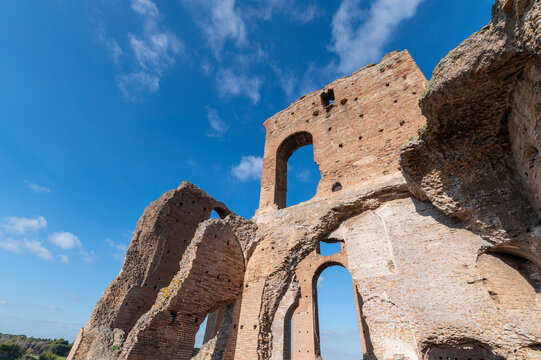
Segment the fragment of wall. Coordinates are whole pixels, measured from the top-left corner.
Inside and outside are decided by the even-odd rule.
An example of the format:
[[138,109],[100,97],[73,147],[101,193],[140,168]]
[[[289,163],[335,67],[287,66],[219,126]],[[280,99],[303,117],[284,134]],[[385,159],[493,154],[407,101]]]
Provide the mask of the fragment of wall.
[[153,308],[140,318],[126,339],[120,359],[189,359],[192,353],[196,333],[206,315],[233,302],[241,293],[244,274],[244,258],[241,247],[234,233],[223,221],[211,219],[201,224],[185,253],[179,265],[180,269],[172,280],[170,285],[162,289]]
[[[426,80],[407,51],[388,53],[378,65],[372,64],[349,76],[338,79],[321,90],[308,94],[267,120],[264,124],[267,132],[264,156],[259,214],[285,207],[287,187],[287,160],[295,150],[302,146],[313,143],[315,161],[318,165],[321,173],[316,199],[332,194],[334,184],[340,183],[341,191],[359,187],[383,176],[399,172],[397,161],[399,146],[415,133],[424,122],[418,106],[418,98],[426,86]],[[322,96],[332,91],[335,103],[330,104]]]
[[211,210],[216,209],[224,216],[230,212],[227,208],[190,183],[184,181],[178,188],[168,191],[147,207],[138,222],[122,268],[118,276],[111,282],[98,302],[88,323],[78,337],[79,341],[70,353],[69,359],[87,359],[90,353],[110,353],[110,348],[121,343],[140,317],[152,307],[161,288],[166,287],[178,270],[178,265],[199,224],[210,217]]

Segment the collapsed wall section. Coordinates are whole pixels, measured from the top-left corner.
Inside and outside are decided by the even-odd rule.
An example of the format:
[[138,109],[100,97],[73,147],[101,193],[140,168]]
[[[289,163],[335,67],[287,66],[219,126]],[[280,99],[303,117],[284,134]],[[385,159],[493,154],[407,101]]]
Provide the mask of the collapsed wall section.
[[179,264],[200,223],[209,218],[212,210],[216,209],[219,214],[225,216],[231,212],[221,203],[213,199],[204,192],[188,182],[184,182],[177,188],[167,192],[147,207],[138,222],[123,265],[119,275],[113,280],[97,303],[88,324],[80,332],[77,341],[70,354],[70,359],[85,359],[90,358],[104,349],[108,351],[110,347],[123,341],[140,317],[152,307],[160,290],[169,285],[179,268]]
[[140,318],[124,343],[120,358],[133,360],[152,359],[188,360],[192,354],[196,334],[206,315],[233,302],[241,294],[244,275],[244,258],[241,246],[232,230],[220,220],[209,220],[201,225],[187,249],[179,265],[180,269],[172,280],[170,285],[160,291],[156,302],[150,310]]

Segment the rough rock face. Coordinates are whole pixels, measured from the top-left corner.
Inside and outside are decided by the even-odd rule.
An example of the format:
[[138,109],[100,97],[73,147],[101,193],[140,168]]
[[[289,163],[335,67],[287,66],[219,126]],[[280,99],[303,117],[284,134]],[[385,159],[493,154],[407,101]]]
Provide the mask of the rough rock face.
[[441,61],[420,101],[420,106],[428,122],[418,135],[402,148],[400,163],[411,190],[417,197],[428,200],[448,215],[459,218],[471,228],[480,232],[494,247],[501,246],[541,265],[540,191],[541,157],[537,157],[541,144],[541,84],[539,76],[541,33],[541,8],[539,0],[498,0],[493,9],[493,18],[490,24],[466,40]]
[[[541,359],[541,155],[541,25],[541,0],[498,0],[494,6],[492,23],[468,39],[440,62],[418,106],[418,96],[428,84],[407,51],[389,53],[379,64],[366,67],[298,100],[265,122],[267,132],[263,168],[260,207],[252,220],[241,218],[188,182],[149,205],[138,223],[121,272],[104,293],[70,353],[70,359],[321,360],[317,280],[322,271],[331,266],[343,266],[351,274],[361,346],[363,359],[424,360],[454,359],[497,360]],[[313,143],[314,157],[322,174],[315,198],[286,209],[287,160],[297,148]],[[204,344],[198,352],[193,352],[195,333],[208,314]],[[324,257],[319,251],[321,242],[340,242],[341,252]],[[213,208],[221,215],[221,220],[207,220]]]

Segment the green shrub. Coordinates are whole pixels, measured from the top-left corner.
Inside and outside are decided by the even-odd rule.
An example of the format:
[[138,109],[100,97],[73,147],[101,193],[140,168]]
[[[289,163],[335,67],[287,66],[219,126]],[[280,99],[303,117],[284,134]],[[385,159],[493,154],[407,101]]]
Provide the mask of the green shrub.
[[19,345],[9,342],[4,343],[0,344],[0,354],[7,354],[9,359],[16,359],[23,356],[24,352],[23,350]]
[[39,357],[39,360],[56,360],[57,358],[57,356],[49,351],[45,351],[47,352],[43,352]]

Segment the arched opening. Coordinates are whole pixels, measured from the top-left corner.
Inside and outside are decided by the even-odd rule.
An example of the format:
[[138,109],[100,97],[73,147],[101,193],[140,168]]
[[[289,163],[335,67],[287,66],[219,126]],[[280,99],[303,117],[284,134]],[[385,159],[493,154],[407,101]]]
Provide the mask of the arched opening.
[[203,345],[205,341],[205,333],[207,325],[207,321],[209,316],[207,315],[204,320],[201,324],[197,333],[196,332],[194,347],[191,357],[195,356],[199,352]]
[[227,210],[220,207],[216,207],[212,209],[211,213],[210,218],[215,219],[223,219],[229,215],[230,213],[231,212]]
[[316,352],[319,351],[323,360],[357,360],[363,356],[363,350],[359,333],[360,321],[356,297],[358,296],[348,270],[341,265],[332,263],[324,265],[313,278],[315,284],[314,289],[315,320],[316,340]]
[[294,205],[310,199],[316,194],[317,186],[321,177],[318,166],[314,160],[313,142],[312,135],[307,132],[298,132],[287,137],[278,148],[276,159],[276,185],[274,198],[274,202],[279,209]]

